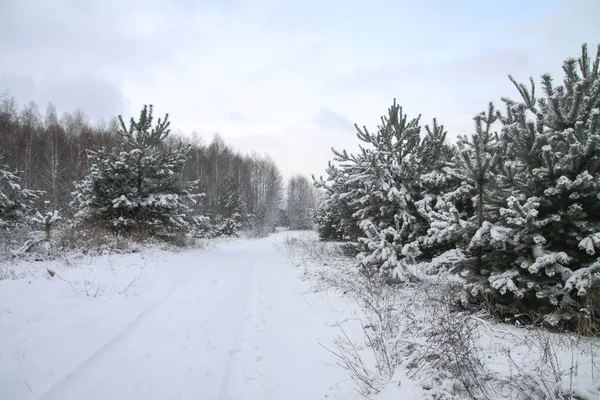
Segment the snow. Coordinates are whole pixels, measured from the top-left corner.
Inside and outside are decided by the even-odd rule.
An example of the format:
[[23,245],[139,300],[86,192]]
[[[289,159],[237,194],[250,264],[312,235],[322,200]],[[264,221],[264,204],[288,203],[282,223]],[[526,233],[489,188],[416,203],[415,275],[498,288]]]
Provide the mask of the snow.
[[[209,241],[205,248],[176,253],[141,246],[136,253],[94,257],[69,255],[55,261],[11,263],[0,266],[18,279],[0,279],[0,399],[68,400],[73,399],[349,399],[461,399],[467,397],[459,381],[462,362],[468,362],[486,383],[480,388],[486,399],[523,398],[522,390],[535,390],[529,398],[546,398],[540,387],[578,395],[582,399],[595,399],[600,393],[596,378],[599,341],[496,323],[481,315],[448,312],[449,303],[438,298],[460,278],[446,273],[429,277],[420,273],[421,282],[397,287],[368,285],[350,258],[343,256],[334,243],[318,242],[315,233],[281,232],[264,239],[221,239]],[[361,369],[379,393],[360,394],[361,383],[353,381],[344,360]],[[382,364],[382,355],[393,357]]]
[[[280,233],[265,239],[220,241],[213,247],[177,253],[149,249],[133,254],[71,259],[67,257],[60,261],[6,265],[21,279],[0,281],[0,386],[3,399],[43,400],[96,399],[276,399],[362,398],[327,348],[331,348],[336,322],[353,316],[353,305],[336,294],[310,291],[310,284],[299,279],[301,271],[293,266],[280,249],[287,234]],[[400,398],[417,398],[403,390]],[[46,269],[55,273],[52,278]]]
[[580,249],[584,250],[590,255],[594,255],[595,253],[595,247],[600,247],[600,233],[594,233],[594,234],[587,237],[581,240],[578,245]]

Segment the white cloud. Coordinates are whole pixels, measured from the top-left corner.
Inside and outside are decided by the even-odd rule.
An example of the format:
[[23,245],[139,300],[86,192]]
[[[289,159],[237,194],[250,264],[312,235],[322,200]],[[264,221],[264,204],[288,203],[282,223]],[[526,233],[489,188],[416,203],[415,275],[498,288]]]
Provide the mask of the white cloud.
[[248,0],[207,1],[109,0],[98,2],[30,0],[0,4],[0,84],[10,89],[22,104],[33,99],[42,105],[51,99],[60,110],[81,107],[91,118],[110,117],[117,111],[135,115],[142,104],[153,103],[157,113],[170,112],[174,130],[199,132],[207,142],[216,131],[241,151],[270,151],[286,173],[322,171],[331,157],[330,147],[356,148],[353,123],[375,128],[395,97],[411,118],[421,113],[423,124],[437,116],[453,135],[470,132],[472,115],[485,108],[488,101],[517,94],[506,77],[511,72],[520,80],[546,72],[557,72],[564,57],[577,55],[580,42],[600,39],[596,16],[599,2],[592,0],[579,0],[560,4],[558,0],[509,1],[502,7],[473,0],[460,0],[450,6],[438,0],[369,2]]

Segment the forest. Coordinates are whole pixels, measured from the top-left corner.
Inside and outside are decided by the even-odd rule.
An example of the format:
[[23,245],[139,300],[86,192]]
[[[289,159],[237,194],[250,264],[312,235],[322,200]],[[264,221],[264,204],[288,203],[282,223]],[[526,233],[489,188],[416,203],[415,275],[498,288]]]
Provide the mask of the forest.
[[[43,116],[36,103],[30,103],[19,109],[15,99],[5,95],[0,102],[0,152],[4,187],[1,221],[5,228],[12,222],[24,223],[36,210],[44,215],[57,213],[63,219],[73,219],[80,210],[76,203],[78,183],[85,181],[103,156],[110,157],[110,153],[122,149],[132,150],[132,142],[149,132],[151,125],[130,133],[120,117],[92,125],[82,110],[58,116],[54,106],[49,103]],[[148,165],[138,168],[143,175],[148,175],[147,184],[152,187],[150,175],[157,173],[154,169],[163,167],[167,159],[160,157],[168,153],[178,159],[175,165],[169,165],[177,179],[167,184],[178,186],[180,192],[187,183],[193,182],[195,197],[193,212],[205,221],[194,228],[204,235],[233,235],[242,227],[251,227],[258,232],[267,232],[287,220],[284,201],[284,180],[276,164],[268,155],[244,154],[232,150],[217,133],[209,144],[205,144],[195,135],[190,136],[170,134],[167,119],[154,144],[137,148],[148,153]],[[291,177],[289,189],[290,206],[298,208],[299,204],[294,198],[298,181],[304,191],[311,182],[304,176]],[[309,201],[306,207],[301,206],[293,223],[307,225]],[[151,105],[142,111],[142,117],[150,124],[153,118]],[[157,186],[146,189],[153,193],[178,190]],[[110,181],[114,177],[114,166],[104,171]],[[311,186],[305,195],[313,200],[315,193]]]

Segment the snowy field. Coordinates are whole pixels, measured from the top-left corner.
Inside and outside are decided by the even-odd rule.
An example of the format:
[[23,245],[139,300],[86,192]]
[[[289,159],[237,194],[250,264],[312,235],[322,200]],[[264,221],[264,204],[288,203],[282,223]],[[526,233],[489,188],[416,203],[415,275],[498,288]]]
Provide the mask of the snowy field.
[[318,242],[314,233],[282,232],[263,239],[220,240],[198,250],[171,252],[150,248],[131,254],[90,257],[64,257],[59,261],[3,264],[0,285],[0,398],[9,400],[132,399],[364,399],[562,398],[599,399],[598,342],[495,324],[480,315],[469,315],[452,312],[447,296],[453,280],[435,277],[399,290],[371,283],[359,275],[335,244]]
[[[336,365],[336,357],[325,348],[331,348],[337,321],[351,318],[357,309],[351,302],[334,293],[314,292],[310,284],[301,279],[302,269],[293,267],[283,247],[287,234],[281,233],[265,239],[222,241],[208,248],[176,253],[148,249],[134,254],[70,259],[66,262],[29,262],[4,266],[4,274],[10,269],[13,279],[0,280],[0,398],[8,400],[49,399],[281,399],[362,398],[344,370]],[[420,398],[407,384],[394,398]],[[46,269],[56,272],[52,278]]]

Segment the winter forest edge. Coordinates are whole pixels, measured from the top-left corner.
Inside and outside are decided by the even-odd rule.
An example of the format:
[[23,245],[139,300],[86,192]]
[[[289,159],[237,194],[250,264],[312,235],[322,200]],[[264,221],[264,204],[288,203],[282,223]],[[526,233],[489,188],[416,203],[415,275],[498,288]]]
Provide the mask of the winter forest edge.
[[439,120],[423,126],[419,116],[409,118],[395,101],[374,131],[356,125],[361,150],[353,154],[336,150],[324,178],[291,177],[286,185],[278,167],[269,156],[238,154],[217,137],[207,146],[198,139],[170,134],[168,113],[158,118],[152,106],[144,106],[138,116],[128,120],[120,116],[106,124],[91,126],[81,111],[59,117],[50,104],[43,119],[34,103],[18,111],[15,100],[4,95],[0,107],[0,227],[3,231],[2,258],[50,257],[68,248],[85,247],[91,252],[117,246],[120,239],[141,242],[150,240],[190,247],[195,239],[246,234],[263,237],[280,225],[296,230],[316,228],[322,241],[341,241],[360,272],[393,286],[418,281],[421,274],[451,273],[461,277],[464,287],[454,304],[462,310],[485,311],[505,322],[540,325],[590,336],[598,336],[600,306],[600,45],[596,56],[590,56],[584,44],[580,57],[563,62],[564,78],[559,84],[547,75],[523,85],[510,76],[517,92],[502,99],[503,108],[491,104],[474,118],[474,132],[451,141]]
[[482,309],[503,320],[524,324],[539,324],[558,329],[566,329],[587,335],[597,335],[600,299],[600,260],[597,253],[600,248],[600,45],[594,58],[588,55],[587,46],[583,44],[581,57],[564,61],[564,81],[557,85],[550,75],[543,75],[538,86],[532,78],[527,86],[509,76],[517,90],[517,99],[502,97],[505,111],[497,110],[493,103],[474,117],[474,134],[459,135],[456,143],[450,143],[443,126],[436,120],[422,129],[419,117],[409,118],[394,101],[375,132],[356,126],[361,146],[358,154],[333,150],[335,163],[330,163],[325,180],[315,182],[327,195],[314,212],[320,238],[348,241],[347,248],[356,255],[356,266],[366,274],[379,276],[392,285],[418,279],[413,270],[430,274],[450,271],[464,278],[464,291],[455,301],[458,307],[475,310]]

